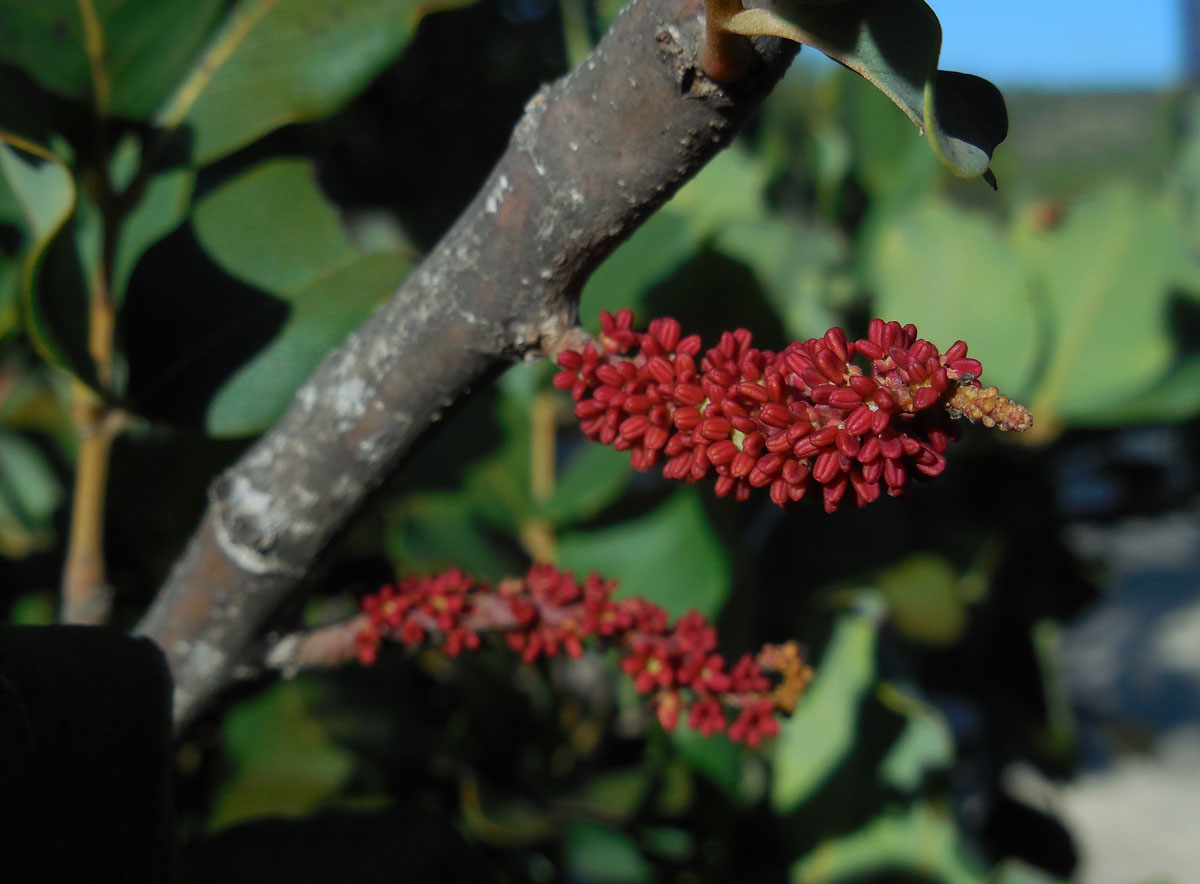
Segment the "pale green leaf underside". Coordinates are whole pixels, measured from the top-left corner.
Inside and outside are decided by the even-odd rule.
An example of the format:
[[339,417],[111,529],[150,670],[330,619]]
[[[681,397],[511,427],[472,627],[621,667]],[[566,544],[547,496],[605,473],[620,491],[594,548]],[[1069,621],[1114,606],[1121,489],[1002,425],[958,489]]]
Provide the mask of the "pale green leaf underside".
[[944,809],[923,800],[905,809],[890,809],[849,834],[827,839],[813,851],[796,862],[790,870],[790,880],[795,884],[826,884],[830,882],[889,879],[914,879],[938,881],[947,884],[984,884],[991,879],[977,866],[977,862],[962,849],[963,840],[952,818]]
[[789,812],[804,802],[830,775],[852,749],[861,703],[875,677],[875,648],[882,605],[877,598],[865,597],[861,610],[844,615],[836,624],[833,635],[817,667],[817,677],[794,716],[784,723],[775,746],[775,762],[771,793],[772,804],[778,812]]
[[64,163],[43,148],[0,131],[0,178],[20,206],[30,236],[22,262],[20,285],[28,333],[35,346],[46,360],[65,366],[70,360],[35,298],[37,276],[47,249],[76,209],[76,191],[71,173]]

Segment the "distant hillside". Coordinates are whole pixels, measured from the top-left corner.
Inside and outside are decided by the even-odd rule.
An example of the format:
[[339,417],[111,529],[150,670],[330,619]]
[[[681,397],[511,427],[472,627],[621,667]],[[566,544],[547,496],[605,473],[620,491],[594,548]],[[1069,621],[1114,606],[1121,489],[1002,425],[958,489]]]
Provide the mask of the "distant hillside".
[[999,167],[1022,191],[1029,189],[1048,194],[1069,194],[1099,177],[1124,176],[1149,184],[1160,184],[1171,159],[1182,122],[1181,92],[1062,93],[1005,92],[1010,114],[1010,132],[998,158]]

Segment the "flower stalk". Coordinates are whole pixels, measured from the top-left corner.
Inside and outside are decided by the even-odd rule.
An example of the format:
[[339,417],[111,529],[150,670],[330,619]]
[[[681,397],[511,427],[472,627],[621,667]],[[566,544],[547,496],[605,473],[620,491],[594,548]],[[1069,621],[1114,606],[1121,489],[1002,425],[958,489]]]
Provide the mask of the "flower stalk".
[[703,616],[693,610],[671,623],[665,609],[641,598],[613,600],[616,581],[605,581],[594,573],[578,582],[571,573],[544,564],[532,566],[524,577],[504,579],[494,588],[455,569],[429,577],[410,577],[365,598],[362,607],[367,623],[355,635],[361,663],[374,663],[384,642],[398,642],[414,649],[434,645],[451,657],[480,648],[483,635],[494,632],[527,663],[564,653],[573,659],[582,656],[585,641],[618,650],[620,666],[641,693],[651,699],[659,722],[670,731],[682,720],[706,736],[721,733],[753,747],[779,732],[778,715],[790,715],[813,675],[795,642],[766,646],[756,655],[745,654],[731,666],[718,651],[718,634]]

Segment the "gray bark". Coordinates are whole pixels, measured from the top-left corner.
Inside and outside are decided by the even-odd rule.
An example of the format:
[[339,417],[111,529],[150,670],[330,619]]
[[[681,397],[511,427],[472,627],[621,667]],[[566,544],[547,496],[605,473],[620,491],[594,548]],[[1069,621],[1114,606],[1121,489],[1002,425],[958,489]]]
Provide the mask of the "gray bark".
[[176,724],[184,728],[233,678],[283,604],[295,597],[332,541],[361,507],[366,496],[400,468],[423,432],[473,388],[493,377],[504,363],[546,352],[574,323],[578,293],[597,264],[729,140],[790,64],[797,47],[770,38],[756,42],[757,60],[746,79],[727,87],[707,79],[699,65],[704,33],[703,6],[696,0],[633,0],[581,67],[538,92],[528,103],[505,152],[478,195],[432,252],[382,308],[327,357],[300,390],[285,417],[212,484],[203,520],[139,627],[165,650],[174,678]]

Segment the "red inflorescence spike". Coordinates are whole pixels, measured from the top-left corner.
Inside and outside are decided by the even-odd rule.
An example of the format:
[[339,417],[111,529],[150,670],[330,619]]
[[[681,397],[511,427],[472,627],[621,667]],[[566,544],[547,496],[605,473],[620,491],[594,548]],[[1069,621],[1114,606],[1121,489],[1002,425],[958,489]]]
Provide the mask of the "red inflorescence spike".
[[[665,476],[690,482],[714,476],[717,495],[745,499],[752,488],[770,485],[770,498],[782,507],[802,499],[810,481],[821,485],[825,508],[832,513],[850,490],[859,507],[879,498],[881,479],[891,497],[903,493],[913,473],[932,477],[944,470],[946,445],[960,436],[955,417],[964,416],[1006,429],[1024,429],[1030,422],[1027,411],[991,390],[980,391],[978,361],[967,357],[967,344],[958,341],[944,354],[917,336],[916,326],[872,320],[867,338],[850,342],[841,329],[830,329],[823,337],[790,344],[778,353],[753,347],[750,331],[729,331],[696,363],[701,348],[697,336],[682,338],[679,323],[669,319],[655,320],[647,333],[633,331],[631,311],[602,315],[602,352],[593,347],[561,353],[554,385],[572,392],[583,431],[590,438],[631,451],[632,462],[641,470],[661,464]],[[792,459],[790,469],[760,460],[764,452]],[[659,415],[652,433],[644,422],[629,419],[642,414]]]

